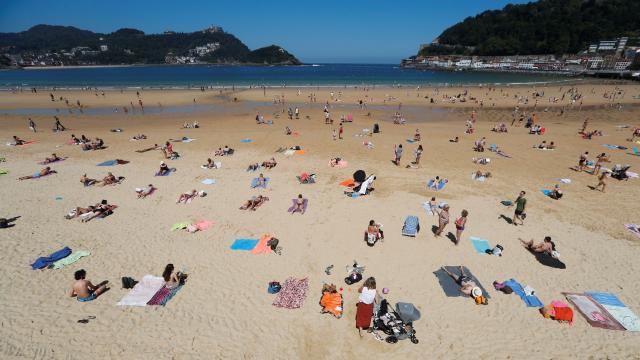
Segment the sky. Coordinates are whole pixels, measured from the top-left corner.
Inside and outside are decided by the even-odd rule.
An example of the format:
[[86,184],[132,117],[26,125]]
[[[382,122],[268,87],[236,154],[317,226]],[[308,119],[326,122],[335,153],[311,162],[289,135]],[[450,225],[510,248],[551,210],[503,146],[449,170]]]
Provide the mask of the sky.
[[107,34],[121,28],[135,28],[148,33],[158,33],[168,30],[187,32],[199,30],[212,25],[222,26],[226,32],[232,33],[252,49],[275,44],[280,45],[305,63],[397,63],[403,58],[416,54],[421,43],[428,43],[448,27],[468,17],[490,9],[500,9],[509,3],[527,3],[520,0],[439,0],[327,0],[315,1],[293,0],[266,1],[262,0],[170,0],[145,1],[141,0],[0,0],[0,32],[19,32],[38,24],[65,25]]

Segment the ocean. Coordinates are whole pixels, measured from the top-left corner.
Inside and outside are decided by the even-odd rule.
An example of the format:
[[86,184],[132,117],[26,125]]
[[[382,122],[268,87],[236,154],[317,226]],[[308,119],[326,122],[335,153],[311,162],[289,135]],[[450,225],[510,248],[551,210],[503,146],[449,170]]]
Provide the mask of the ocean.
[[231,66],[209,65],[174,65],[66,68],[52,68],[21,70],[0,70],[0,89],[10,89],[19,87],[62,88],[78,88],[87,87],[110,88],[166,88],[233,87],[265,86],[276,87],[282,86],[309,87],[348,86],[389,86],[406,85],[411,86],[505,84],[556,82],[566,81],[571,79],[563,76],[539,74],[485,72],[446,72],[404,69],[396,65],[372,64],[319,64],[298,66]]

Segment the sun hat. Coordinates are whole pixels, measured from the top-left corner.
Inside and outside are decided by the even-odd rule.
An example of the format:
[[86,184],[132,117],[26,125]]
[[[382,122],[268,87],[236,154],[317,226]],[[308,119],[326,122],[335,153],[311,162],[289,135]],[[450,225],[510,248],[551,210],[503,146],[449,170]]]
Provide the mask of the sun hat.
[[474,287],[471,291],[472,298],[473,297],[475,298],[483,295],[482,290],[478,287]]

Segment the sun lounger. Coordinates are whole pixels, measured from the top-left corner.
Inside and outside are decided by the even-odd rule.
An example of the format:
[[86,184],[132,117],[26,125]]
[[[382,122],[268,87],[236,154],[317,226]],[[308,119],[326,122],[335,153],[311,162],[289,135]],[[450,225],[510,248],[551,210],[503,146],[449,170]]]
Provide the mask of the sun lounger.
[[405,236],[415,237],[419,231],[420,229],[419,220],[417,216],[407,216],[402,229],[402,235]]
[[625,330],[625,328],[612,317],[609,312],[588,295],[575,293],[563,293],[568,301],[574,305],[574,306],[591,326],[612,330]]
[[166,284],[162,277],[158,277],[151,275],[145,275],[140,282],[135,285],[133,289],[120,300],[117,304],[119,306],[146,306],[147,304],[161,288]]

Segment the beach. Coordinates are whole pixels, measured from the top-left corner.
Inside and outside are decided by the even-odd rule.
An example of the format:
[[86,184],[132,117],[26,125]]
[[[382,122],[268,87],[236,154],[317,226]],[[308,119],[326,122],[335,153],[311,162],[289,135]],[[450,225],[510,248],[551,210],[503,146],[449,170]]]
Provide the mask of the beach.
[[[1,217],[21,216],[12,228],[0,229],[5,251],[0,256],[1,358],[73,359],[80,358],[184,359],[381,358],[385,357],[510,359],[637,358],[640,351],[638,333],[592,328],[576,310],[572,326],[546,319],[534,308],[526,307],[516,295],[506,295],[494,290],[491,283],[513,278],[534,288],[544,304],[564,299],[563,292],[601,291],[615,293],[635,314],[640,314],[638,292],[640,239],[626,230],[624,224],[640,223],[634,201],[640,194],[639,179],[624,181],[608,178],[605,193],[588,188],[599,183],[596,176],[570,169],[587,150],[591,160],[604,151],[612,161],[603,165],[628,164],[638,173],[640,157],[628,154],[636,144],[626,140],[640,123],[640,84],[612,85],[597,82],[576,84],[581,100],[560,99],[572,85],[426,88],[408,87],[277,88],[230,90],[148,90],[70,91],[48,91],[0,92],[0,137],[3,141],[0,168],[10,172],[0,177]],[[360,337],[354,324],[360,284],[345,285],[346,267],[355,261],[366,268],[364,277],[374,276],[390,303],[412,302],[423,314],[414,324],[419,344],[378,342],[370,333]],[[121,277],[160,276],[167,262],[189,274],[186,284],[166,306],[124,307],[116,305],[130,290],[120,288]],[[477,305],[468,297],[446,297],[435,273],[443,265],[465,265],[490,293],[489,305]],[[454,221],[465,208],[470,214],[459,245],[431,233],[439,218],[426,213],[421,204],[433,197],[450,205],[451,222],[444,231],[455,233]],[[301,309],[285,309],[272,306],[275,296],[266,292],[270,281],[284,282],[288,277],[308,278],[309,287]],[[92,302],[81,303],[67,295],[77,269],[86,269],[92,282],[109,281],[112,288]],[[567,269],[544,267],[517,240],[540,240],[551,235]],[[66,246],[92,254],[62,269],[31,270],[31,262]],[[235,238],[257,239],[268,233],[280,239],[281,255],[229,250]],[[332,283],[343,289],[344,313],[341,319],[319,312],[322,283]],[[373,192],[357,198],[346,197],[339,183],[360,169],[376,176]],[[102,201],[119,206],[112,215],[85,223],[63,218],[73,208]],[[522,227],[509,224],[514,209],[500,205],[502,200],[515,200],[522,189],[527,193],[527,216]],[[69,158],[50,166],[59,173],[39,179],[16,181],[45,167],[37,163],[52,153]],[[67,143],[72,135],[103,138],[107,149],[86,152]],[[185,136],[195,141],[171,143],[181,158],[168,161],[158,149],[138,154],[138,150]],[[501,257],[475,253],[469,239],[472,235],[505,247]],[[116,186],[85,187],[78,181],[83,174],[101,180],[109,172],[126,179]],[[362,238],[370,219],[383,225],[385,240],[370,248]],[[517,119],[522,112],[533,114],[546,129],[545,135],[531,135]],[[169,231],[173,223],[212,220],[211,229],[197,232]],[[408,215],[418,216],[422,228],[416,237],[401,236],[403,222]],[[473,143],[483,137],[510,156],[473,152]],[[258,194],[270,199],[255,211],[238,210],[243,203]],[[187,204],[175,204],[180,193],[202,189],[208,194]],[[304,215],[286,212],[299,193],[309,201]],[[273,158],[277,167],[248,173],[246,166]],[[584,140],[578,133],[587,117],[589,130],[602,130],[603,135]],[[354,122],[344,123],[344,139],[332,139],[341,117],[351,114]],[[426,182],[438,176],[449,180],[441,191],[427,189]],[[251,189],[250,182],[261,173],[270,180],[266,189]],[[555,201],[540,192],[560,184],[564,197]],[[161,161],[177,170],[168,177],[154,177]],[[156,193],[138,200],[134,189],[154,184]],[[419,166],[407,168],[419,143],[425,148]],[[300,184],[296,177],[304,172],[317,174],[316,184]],[[131,161],[124,165],[99,168],[96,164],[113,158]],[[5,146],[14,136],[35,142],[25,146]],[[232,156],[214,157],[214,151],[227,145],[235,150]],[[405,148],[399,167],[392,163],[397,143]],[[286,156],[275,149],[300,146],[305,152]],[[220,169],[201,169],[208,157],[223,163]],[[69,130],[52,133],[55,113]],[[329,167],[329,160],[338,156],[349,163],[345,168]],[[465,124],[473,115],[477,117],[474,134],[465,134]],[[534,148],[544,140],[558,145],[552,152]],[[482,183],[471,178],[477,170],[493,174]],[[300,119],[287,119],[287,108],[299,107]],[[326,103],[334,125],[325,125],[323,110]],[[491,132],[491,128],[505,122],[509,133]],[[407,124],[393,124],[394,113],[401,112]],[[473,164],[473,157],[490,157],[488,165]],[[38,125],[36,134],[27,129],[28,117]],[[257,113],[274,124],[256,124]],[[409,144],[418,128],[423,140]],[[147,140],[131,141],[135,134],[146,134]],[[603,144],[621,145],[629,149],[607,149]],[[368,136],[376,123],[382,131]],[[181,128],[196,121],[200,128]],[[76,321],[95,315],[87,324]],[[285,135],[286,126],[298,135]],[[209,177],[215,184],[200,183]]]

